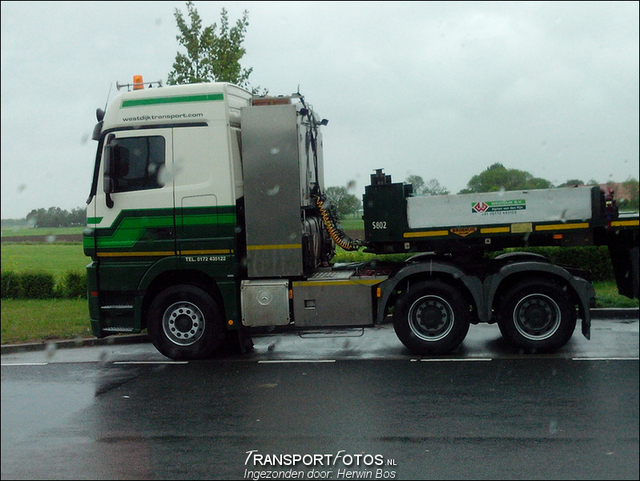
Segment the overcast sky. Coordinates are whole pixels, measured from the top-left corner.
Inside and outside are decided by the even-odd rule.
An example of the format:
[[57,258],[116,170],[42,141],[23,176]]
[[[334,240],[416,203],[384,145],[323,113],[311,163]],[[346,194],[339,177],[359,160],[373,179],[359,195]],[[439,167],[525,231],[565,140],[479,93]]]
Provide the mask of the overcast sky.
[[[470,178],[496,162],[560,184],[569,179],[619,181],[639,177],[639,2],[229,2],[195,2],[204,25],[219,23],[221,9],[226,7],[232,24],[246,11],[250,12],[242,67],[252,67],[251,86],[269,89],[269,94],[289,94],[299,90],[329,124],[324,130],[326,186],[340,186],[355,181],[352,193],[361,196],[373,170],[381,167],[398,182],[417,174],[427,181],[434,178],[454,194],[465,187]],[[96,143],[90,139],[97,109],[116,95],[115,81],[130,82],[134,74],[143,74],[145,81],[167,79],[179,47],[174,12],[177,7],[186,15],[186,2],[19,2],[1,3],[1,218],[23,218],[33,209],[55,206],[68,210],[84,206],[89,192]]]

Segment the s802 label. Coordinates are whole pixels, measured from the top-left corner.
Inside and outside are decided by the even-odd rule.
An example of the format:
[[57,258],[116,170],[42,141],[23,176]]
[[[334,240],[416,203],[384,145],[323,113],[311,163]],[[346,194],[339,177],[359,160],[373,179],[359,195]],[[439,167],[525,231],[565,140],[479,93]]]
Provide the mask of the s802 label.
[[385,221],[376,221],[372,222],[372,229],[377,230],[382,230],[387,229],[387,222]]

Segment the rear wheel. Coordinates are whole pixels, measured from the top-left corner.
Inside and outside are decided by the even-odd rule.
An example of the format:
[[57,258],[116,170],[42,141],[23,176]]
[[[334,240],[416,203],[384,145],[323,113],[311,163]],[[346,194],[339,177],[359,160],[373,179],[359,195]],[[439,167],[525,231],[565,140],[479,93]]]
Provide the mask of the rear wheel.
[[151,303],[148,313],[147,326],[150,338],[156,348],[163,354],[172,359],[201,359],[211,357],[221,344],[224,339],[224,321],[219,307],[213,297],[200,287],[185,284],[170,287],[159,293]]
[[454,287],[443,282],[434,280],[416,283],[400,296],[395,306],[393,315],[395,332],[402,343],[412,352],[416,354],[446,354],[457,348],[462,342],[468,333],[470,316],[468,306],[463,297]]
[[528,352],[553,352],[564,346],[570,339],[575,329],[576,321],[576,312],[570,296],[565,287],[546,280],[530,280],[515,285],[504,295],[498,310],[498,322],[500,330],[505,338],[520,348]]

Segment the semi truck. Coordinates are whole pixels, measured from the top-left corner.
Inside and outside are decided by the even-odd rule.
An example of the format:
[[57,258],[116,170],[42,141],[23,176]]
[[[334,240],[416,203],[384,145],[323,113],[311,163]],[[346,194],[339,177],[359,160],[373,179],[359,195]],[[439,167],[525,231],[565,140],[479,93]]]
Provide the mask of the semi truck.
[[[88,304],[92,333],[99,338],[119,333],[139,333],[146,329],[155,347],[170,359],[204,359],[218,354],[230,340],[243,352],[250,348],[252,331],[281,326],[303,331],[352,329],[391,323],[400,341],[415,355],[438,356],[454,352],[464,341],[471,324],[495,323],[506,340],[523,352],[553,352],[563,347],[573,335],[579,318],[583,336],[590,338],[590,310],[596,297],[587,271],[553,263],[543,256],[516,250],[528,246],[608,246],[620,294],[638,298],[638,214],[620,215],[614,201],[596,186],[441,196],[415,196],[409,183],[394,182],[384,169],[374,169],[363,196],[364,237],[345,234],[325,189],[322,129],[327,124],[300,93],[280,96],[257,96],[234,84],[216,83],[164,86],[135,77],[97,116],[93,137],[98,143],[83,240],[84,254],[92,259],[87,266]],[[333,262],[337,248],[371,254],[362,262]]]

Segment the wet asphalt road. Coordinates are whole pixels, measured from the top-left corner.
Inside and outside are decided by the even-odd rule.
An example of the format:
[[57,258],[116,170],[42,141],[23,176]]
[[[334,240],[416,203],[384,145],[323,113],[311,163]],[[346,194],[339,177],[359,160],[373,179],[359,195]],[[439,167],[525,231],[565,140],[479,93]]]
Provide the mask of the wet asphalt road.
[[496,326],[473,326],[460,351],[440,359],[411,356],[397,340],[390,325],[338,337],[299,337],[292,333],[256,336],[254,353],[202,362],[174,363],[163,357],[149,344],[103,346],[2,354],[2,479],[254,479],[259,475],[295,479],[418,479],[638,479],[638,387],[638,321],[594,321],[591,342],[578,332],[563,350],[550,356],[522,355],[503,344]]

